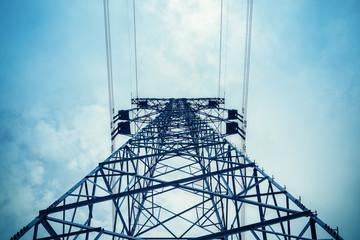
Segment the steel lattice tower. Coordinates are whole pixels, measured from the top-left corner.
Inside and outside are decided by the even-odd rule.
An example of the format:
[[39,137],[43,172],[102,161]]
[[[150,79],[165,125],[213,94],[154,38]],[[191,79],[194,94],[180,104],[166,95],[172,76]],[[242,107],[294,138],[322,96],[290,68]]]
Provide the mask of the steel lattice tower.
[[[201,98],[197,99],[133,99],[132,102],[136,107],[132,109],[119,111],[114,120],[118,125],[112,136],[120,134],[132,135],[129,140],[73,187],[46,209],[40,211],[38,216],[11,239],[18,239],[24,235],[34,239],[197,239],[318,239],[343,239],[332,229],[270,177],[240,151],[224,138],[225,135],[239,133],[243,138],[245,133],[237,125],[243,120],[236,110],[228,110],[221,107],[224,102],[223,98]],[[246,221],[239,216],[246,206]],[[224,135],[219,132],[220,126],[226,126]]]

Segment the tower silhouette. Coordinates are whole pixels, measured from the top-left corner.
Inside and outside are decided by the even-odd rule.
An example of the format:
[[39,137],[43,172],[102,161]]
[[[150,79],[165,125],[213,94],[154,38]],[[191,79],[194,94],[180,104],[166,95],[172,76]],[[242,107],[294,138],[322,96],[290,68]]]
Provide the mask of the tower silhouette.
[[[312,212],[264,172],[252,161],[224,137],[231,134],[238,134],[244,138],[246,133],[238,126],[243,120],[241,115],[235,110],[223,108],[224,98],[163,99],[147,98],[132,99],[135,108],[119,111],[113,120],[117,125],[112,134],[114,138],[119,134],[132,136],[129,140],[62,196],[46,209],[40,211],[36,218],[11,238],[18,239],[23,236],[34,239],[194,239],[314,239],[322,238],[342,239],[337,232],[318,218],[316,212]],[[242,218],[240,214],[245,214],[247,218]]]

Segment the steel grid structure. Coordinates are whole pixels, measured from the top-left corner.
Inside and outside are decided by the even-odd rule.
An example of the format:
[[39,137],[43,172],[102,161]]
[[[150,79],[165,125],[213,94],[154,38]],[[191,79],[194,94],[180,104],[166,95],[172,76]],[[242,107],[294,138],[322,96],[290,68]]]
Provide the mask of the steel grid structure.
[[[67,192],[46,209],[40,211],[38,216],[11,239],[18,239],[24,236],[35,239],[202,239],[342,239],[335,230],[331,228],[318,218],[316,213],[309,210],[264,172],[240,151],[223,137],[236,132],[245,138],[245,134],[234,122],[242,122],[241,116],[234,110],[227,110],[220,107],[225,101],[221,98],[173,99],[143,99],[132,99],[137,108],[119,112],[113,121],[118,123],[118,127],[113,133],[114,138],[117,134],[126,134],[132,136],[128,141]],[[240,213],[246,206],[246,221],[241,220]],[[222,129],[221,124],[227,127],[224,135],[214,129]]]

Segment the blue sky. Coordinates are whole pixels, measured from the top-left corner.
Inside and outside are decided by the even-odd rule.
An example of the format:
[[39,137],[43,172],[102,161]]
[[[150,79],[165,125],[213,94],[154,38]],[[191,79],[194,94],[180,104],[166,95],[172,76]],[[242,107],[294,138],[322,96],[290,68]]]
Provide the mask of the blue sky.
[[[356,239],[357,233],[360,193],[359,187],[360,97],[359,41],[360,5],[358,1],[313,0],[273,1],[257,0],[254,7],[248,118],[248,155],[296,197],[300,195],[304,204],[312,210],[317,210],[321,219],[333,227],[340,226],[340,232],[345,239]],[[3,239],[7,239],[36,216],[39,210],[45,208],[109,155],[108,104],[103,14],[102,1],[24,0],[15,1],[3,0],[0,4],[0,162],[1,166],[0,229]],[[217,96],[219,37],[219,1],[150,0],[137,2],[138,77],[140,97],[200,97]],[[240,109],[241,102],[244,38],[244,1],[224,0],[224,11],[223,61],[222,90],[226,93],[226,107]],[[114,68],[115,100],[116,108],[129,108],[130,95],[134,93],[134,64],[128,60],[133,54],[132,28],[128,29],[128,17],[132,19],[126,1],[110,1]]]

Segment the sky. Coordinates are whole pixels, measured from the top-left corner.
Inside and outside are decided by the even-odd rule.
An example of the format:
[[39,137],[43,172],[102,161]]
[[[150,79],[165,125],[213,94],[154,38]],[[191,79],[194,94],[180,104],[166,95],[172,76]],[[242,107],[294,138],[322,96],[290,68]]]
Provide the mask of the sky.
[[[344,239],[356,239],[360,208],[359,168],[360,116],[360,32],[360,3],[356,0],[276,0],[255,0],[254,4],[249,92],[247,154],[252,159],[295,197],[301,196],[303,204],[317,213],[323,221],[333,227],[338,226]],[[108,99],[103,10],[102,1],[24,0],[1,0],[0,5],[0,185],[0,225],[1,239],[7,239],[38,215],[38,211],[47,207],[107,157],[110,153]],[[139,97],[218,97],[220,0],[148,0],[136,2],[137,76],[139,87]],[[136,97],[132,2],[110,0],[110,9],[115,103],[116,109],[129,109],[131,96]],[[245,1],[224,0],[222,52],[221,97],[226,97],[226,107],[240,109],[241,101],[244,52],[244,35]]]

